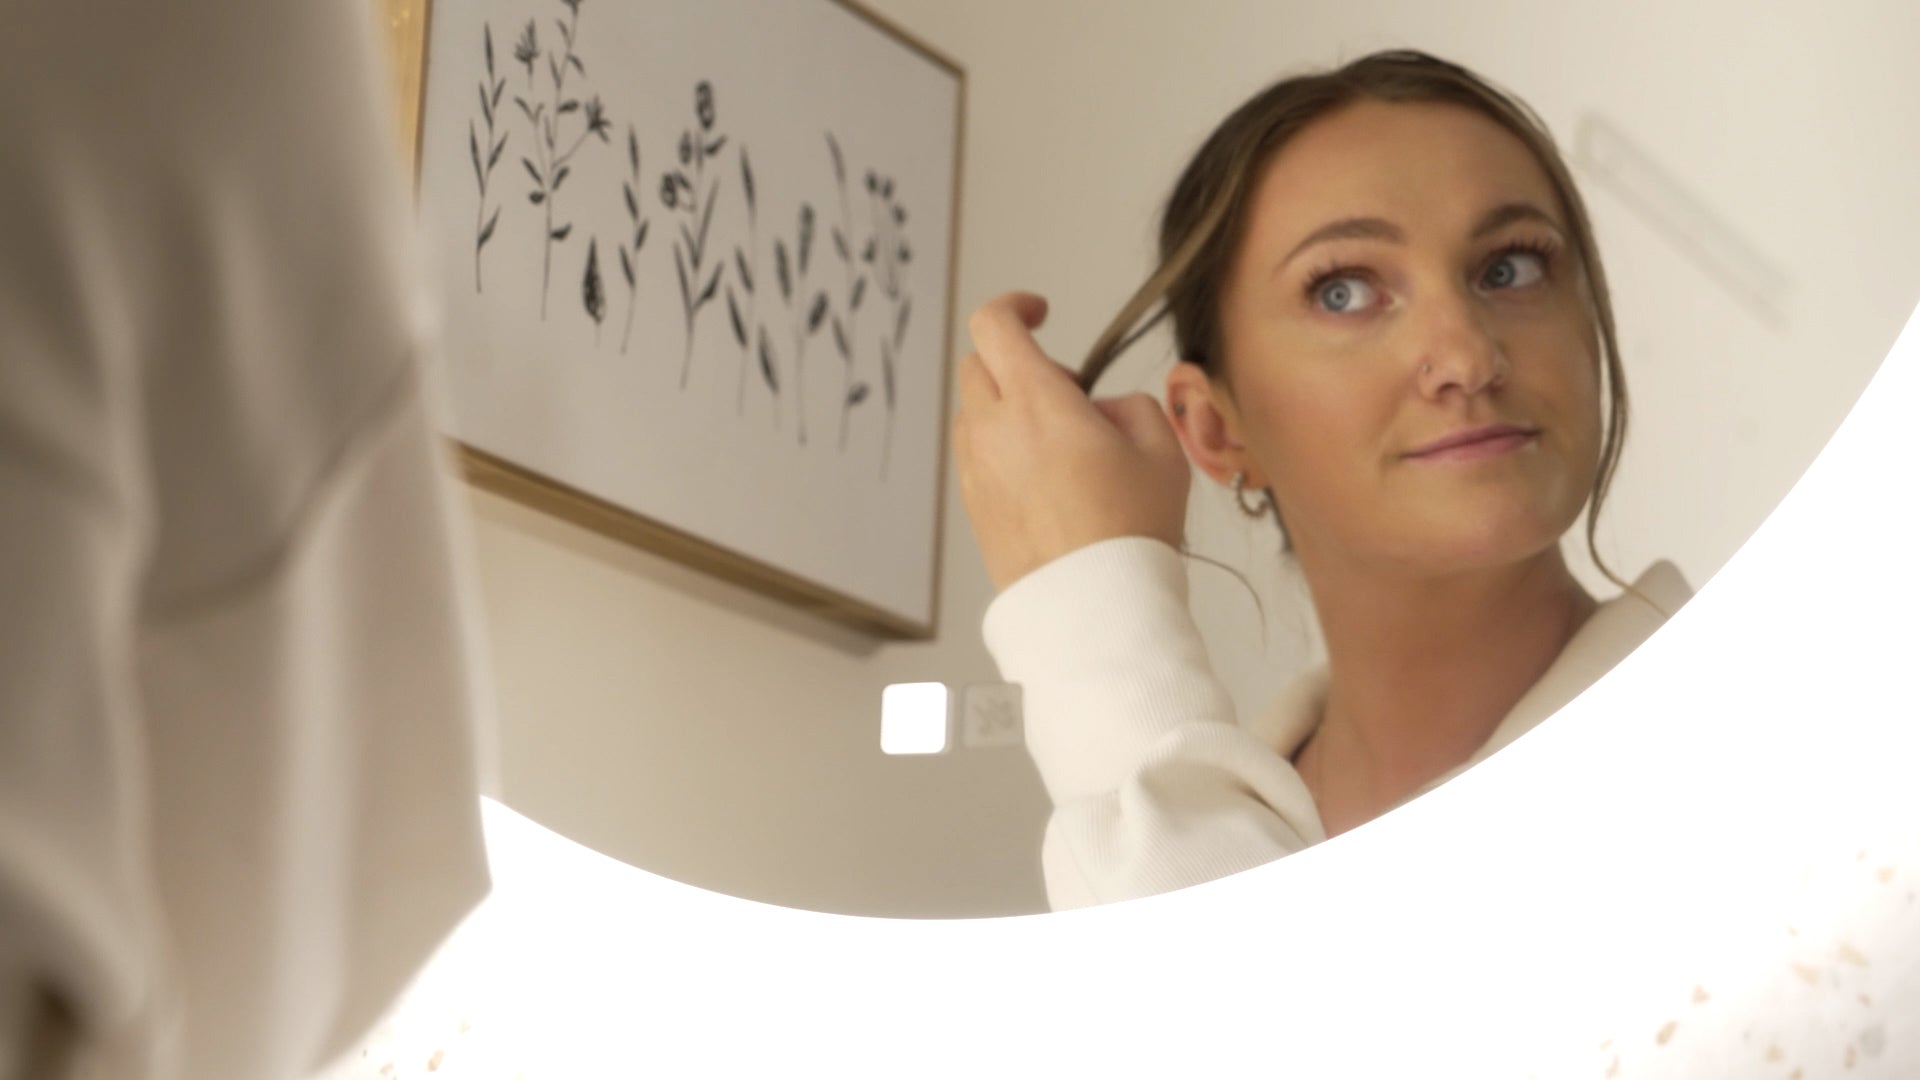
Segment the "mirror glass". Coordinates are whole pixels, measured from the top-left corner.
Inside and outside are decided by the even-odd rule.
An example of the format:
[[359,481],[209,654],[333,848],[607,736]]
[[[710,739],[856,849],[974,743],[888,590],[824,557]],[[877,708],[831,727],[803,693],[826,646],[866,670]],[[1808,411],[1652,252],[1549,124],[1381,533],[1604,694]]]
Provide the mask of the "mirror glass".
[[[1319,5],[1197,0],[1174,9],[1160,2],[864,0],[866,8],[965,68],[965,133],[951,355],[967,353],[966,313],[1009,288],[1044,293],[1052,311],[1037,340],[1055,358],[1075,363],[1151,269],[1156,215],[1189,155],[1226,114],[1271,80],[1387,48],[1414,47],[1461,63],[1524,99],[1550,128],[1585,199],[1608,276],[1631,404],[1631,429],[1597,534],[1600,553],[1627,580],[1665,559],[1697,590],[1732,556],[1813,459],[1873,373],[1920,292],[1920,78],[1906,50],[1920,35],[1920,12],[1899,3],[1765,10],[1727,0],[1637,18],[1611,2]],[[1040,849],[1051,805],[1030,756],[1003,738],[954,738],[941,754],[884,755],[880,706],[886,686],[936,682],[958,691],[1002,680],[980,631],[992,590],[949,467],[944,480],[937,634],[929,642],[885,642],[482,491],[472,495],[500,723],[492,792],[530,818],[631,865],[709,889],[788,906],[861,915],[970,918],[1044,911]],[[1189,549],[1245,577],[1190,563],[1190,607],[1224,691],[1243,717],[1256,715],[1325,653],[1315,614],[1273,528],[1252,525],[1223,486],[1197,473],[1185,529]],[[1161,393],[1174,356],[1164,328],[1125,352],[1100,385],[1102,394]],[[1588,564],[1578,528],[1565,545],[1573,575],[1602,600],[1620,591]]]

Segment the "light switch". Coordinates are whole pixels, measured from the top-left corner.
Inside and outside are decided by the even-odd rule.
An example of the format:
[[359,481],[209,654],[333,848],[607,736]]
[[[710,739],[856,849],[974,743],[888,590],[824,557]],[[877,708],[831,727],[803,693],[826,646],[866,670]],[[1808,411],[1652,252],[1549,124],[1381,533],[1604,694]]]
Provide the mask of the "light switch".
[[960,744],[968,748],[1019,747],[1024,745],[1020,685],[1008,683],[985,683],[965,686],[961,693]]

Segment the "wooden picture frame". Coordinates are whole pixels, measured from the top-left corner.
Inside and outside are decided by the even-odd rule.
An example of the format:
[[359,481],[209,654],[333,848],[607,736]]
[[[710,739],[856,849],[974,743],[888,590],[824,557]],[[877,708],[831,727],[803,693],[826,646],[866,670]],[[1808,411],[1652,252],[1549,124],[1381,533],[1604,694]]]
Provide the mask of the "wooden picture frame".
[[[599,134],[601,145],[630,150],[631,166],[619,187],[633,232],[618,233],[619,260],[606,259],[604,277],[627,296],[620,355],[630,360],[635,308],[660,301],[640,299],[641,260],[661,256],[671,242],[685,326],[664,327],[660,318],[639,320],[643,328],[658,328],[667,340],[684,330],[679,392],[685,393],[697,360],[712,365],[713,340],[739,347],[735,414],[715,423],[741,423],[747,415],[748,376],[765,399],[757,421],[761,430],[743,438],[741,454],[759,454],[759,464],[728,463],[725,451],[694,452],[676,465],[660,464],[656,471],[687,481],[657,497],[669,510],[656,512],[645,498],[623,497],[608,479],[610,454],[594,459],[582,451],[555,452],[538,461],[463,430],[451,432],[471,484],[827,618],[885,638],[926,640],[934,636],[939,614],[951,354],[965,117],[965,72],[959,65],[852,0],[809,0],[753,10],[754,20],[738,19],[737,31],[751,39],[729,61],[740,80],[766,73],[756,143],[742,137],[730,143],[714,123],[716,92],[701,78],[693,98],[695,121],[681,129],[678,168],[664,169],[657,162],[672,164],[673,143],[652,137],[643,148],[637,120],[626,123],[625,140],[607,138],[606,112],[597,96],[583,103],[579,90],[562,100],[564,78],[615,56],[624,63],[646,49],[663,65],[668,62],[659,40],[636,28],[650,19],[686,42],[685,50],[724,52],[714,29],[726,6],[709,0],[656,0],[619,9],[585,0],[474,0],[447,8],[439,28],[432,0],[378,0],[395,70],[399,130],[411,164],[421,211],[433,236],[435,222],[448,223],[432,183],[452,180],[446,160],[456,137],[467,181],[480,191],[467,190],[466,235],[446,235],[432,253],[443,264],[468,259],[476,302],[485,304],[483,273],[489,271],[487,246],[497,238],[484,215],[490,212],[497,223],[509,200],[519,200],[519,209],[550,184],[557,203],[573,162],[550,136],[563,107],[573,145],[594,147],[589,135]],[[766,122],[777,108],[801,109],[802,105],[843,116],[839,135],[829,117],[813,184],[825,179],[837,200],[822,195],[818,212],[802,197],[795,234],[775,236],[771,253],[757,236],[744,246],[736,242],[730,261],[717,254],[710,221],[729,188],[739,191],[750,236],[769,224],[759,217],[773,213],[770,193],[757,190],[748,150],[763,144],[768,163],[793,141],[783,127]],[[850,189],[859,181],[845,161],[874,161],[881,142],[922,179],[922,188],[939,192],[938,205],[914,209],[912,221],[893,196],[893,180],[869,168],[864,176],[871,213],[864,244],[850,210]],[[597,256],[613,233],[604,226],[590,238],[585,279],[578,278],[570,261],[562,279],[583,280],[596,351],[589,356],[582,345],[558,346],[555,364],[582,361],[574,370],[605,372],[608,328],[594,305]],[[459,100],[445,87],[446,106],[434,99],[435,49],[448,54],[453,46],[434,43],[455,33],[443,21],[457,12],[466,21],[459,45],[480,54],[484,36],[485,68],[463,54],[453,60],[479,72],[479,80],[461,79]],[[935,249],[937,318],[910,324],[912,295],[905,295],[906,313],[898,297],[914,245]],[[855,417],[874,418],[884,389],[886,410],[884,441],[880,441],[878,479],[857,479],[848,447]],[[806,386],[804,361],[815,346],[816,378],[829,380],[835,363],[841,372],[837,446],[829,446],[832,408],[820,409],[822,389]],[[521,171],[501,144],[510,101],[519,104],[525,142],[535,145]],[[879,321],[893,325],[891,333],[859,338],[862,299],[882,296],[881,281],[891,304]],[[790,366],[783,369],[774,317],[758,310],[759,299],[784,301],[793,331]],[[690,214],[697,180],[688,184],[690,137],[693,166],[735,168],[733,175],[712,174],[703,216]],[[610,46],[581,63],[588,39],[582,11],[606,22],[623,17],[628,23],[602,40]],[[768,416],[781,432],[781,392],[789,393],[800,442],[780,451],[766,432]],[[844,273],[845,288],[819,287],[808,305],[808,254],[817,274],[833,261]],[[813,464],[783,480],[770,476],[746,481],[768,485],[755,493],[736,493],[730,486],[764,468],[797,470],[810,453]],[[494,411],[474,410],[494,419],[473,424],[475,430],[509,423],[520,394],[496,394]],[[824,496],[817,505],[835,505],[824,522],[781,497],[801,488]],[[677,172],[689,215],[676,236],[669,218],[679,199],[665,191]],[[680,442],[650,426],[645,435],[623,436],[620,425],[601,418],[612,438],[658,438],[678,449]],[[543,326],[555,291],[550,266],[544,267],[539,294]],[[457,335],[475,323],[473,311],[450,311],[446,322]],[[449,338],[450,379],[471,351]],[[684,438],[713,440],[704,421],[687,418]],[[524,100],[546,84],[551,75],[552,110]],[[859,449],[873,455],[878,419],[868,419]],[[738,497],[742,505],[722,511],[706,505],[705,496],[718,490],[717,499]],[[541,237],[550,263],[560,230],[549,223]],[[932,151],[925,131],[948,125],[952,132]],[[951,112],[941,106],[906,112],[914,101],[944,102],[950,84]],[[451,304],[466,299],[450,270],[445,279]],[[519,15],[510,26],[522,34],[517,41],[505,21],[484,18],[510,9]],[[810,66],[796,76],[797,65],[787,54],[803,47]],[[646,420],[655,424],[683,423],[677,415],[654,412]],[[655,99],[628,91],[637,113]],[[899,92],[874,93],[877,81],[889,78]],[[753,294],[755,315],[742,314],[742,294]],[[895,438],[912,448],[894,466]],[[801,282],[797,307],[787,291],[791,278]],[[617,398],[603,394],[588,401],[588,411]],[[862,144],[867,153],[843,155],[842,144]],[[614,76],[642,80],[647,74],[615,69]],[[572,341],[581,341],[583,321],[575,314]],[[544,133],[555,152],[542,155],[538,143]],[[775,543],[790,543],[784,555],[769,557]],[[815,419],[817,435],[808,446],[808,417]],[[909,390],[905,375],[895,375],[911,370],[920,383]],[[711,373],[704,388],[710,406],[715,390]],[[507,176],[521,186],[533,189],[522,194],[508,186]],[[489,181],[501,184],[506,194],[490,194]],[[763,537],[757,527],[762,513],[769,519]],[[669,456],[653,445],[648,460]],[[444,124],[430,109],[447,109]],[[785,27],[762,25],[785,18]],[[564,422],[548,419],[553,432]],[[494,388],[513,384],[503,376]],[[728,222],[737,228],[741,210]],[[569,198],[586,182],[577,180]],[[855,325],[852,340],[843,329]],[[775,279],[783,295],[774,297]],[[897,242],[895,252],[880,248]]]

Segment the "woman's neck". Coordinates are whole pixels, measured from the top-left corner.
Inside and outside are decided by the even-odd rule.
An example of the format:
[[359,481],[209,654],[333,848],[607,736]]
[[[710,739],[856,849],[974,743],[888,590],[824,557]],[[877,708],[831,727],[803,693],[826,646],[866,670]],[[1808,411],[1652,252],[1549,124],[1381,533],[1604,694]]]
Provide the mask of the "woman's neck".
[[1305,565],[1330,657],[1328,694],[1322,721],[1296,761],[1320,805],[1329,836],[1378,815],[1473,756],[1598,606],[1570,573],[1556,546],[1518,565],[1439,578],[1387,578],[1340,567]]

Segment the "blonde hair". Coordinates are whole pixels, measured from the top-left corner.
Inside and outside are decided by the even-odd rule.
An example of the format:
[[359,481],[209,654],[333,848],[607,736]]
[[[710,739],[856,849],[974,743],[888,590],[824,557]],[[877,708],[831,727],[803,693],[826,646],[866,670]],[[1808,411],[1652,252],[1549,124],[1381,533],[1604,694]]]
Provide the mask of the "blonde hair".
[[1584,203],[1548,130],[1526,104],[1460,66],[1414,50],[1376,52],[1328,72],[1292,77],[1273,84],[1237,108],[1208,137],[1179,178],[1161,214],[1158,266],[1095,341],[1080,368],[1078,380],[1088,393],[1120,353],[1170,316],[1177,355],[1218,379],[1222,374],[1220,300],[1243,230],[1251,193],[1265,166],[1287,142],[1314,121],[1343,106],[1361,101],[1451,104],[1469,108],[1493,120],[1525,144],[1546,173],[1567,219],[1573,254],[1583,268],[1589,312],[1599,340],[1607,405],[1598,468],[1588,507],[1586,539],[1595,566],[1613,583],[1634,592],[1600,558],[1595,539],[1598,517],[1616,470],[1627,430],[1628,402],[1609,291]]

